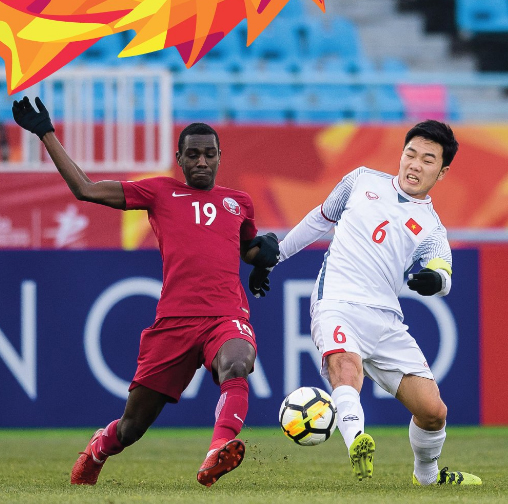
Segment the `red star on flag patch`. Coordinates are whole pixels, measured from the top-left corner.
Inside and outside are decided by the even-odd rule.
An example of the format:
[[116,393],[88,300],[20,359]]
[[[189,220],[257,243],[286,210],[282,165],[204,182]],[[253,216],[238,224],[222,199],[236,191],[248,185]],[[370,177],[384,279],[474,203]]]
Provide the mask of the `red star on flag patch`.
[[405,224],[408,228],[412,232],[417,236],[422,229],[422,228],[414,219],[410,218]]

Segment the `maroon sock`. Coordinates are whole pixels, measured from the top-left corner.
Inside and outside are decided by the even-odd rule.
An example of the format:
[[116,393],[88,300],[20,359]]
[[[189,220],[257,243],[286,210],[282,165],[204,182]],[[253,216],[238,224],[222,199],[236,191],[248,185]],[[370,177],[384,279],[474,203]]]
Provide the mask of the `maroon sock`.
[[111,422],[104,430],[102,434],[98,439],[97,442],[92,445],[94,456],[100,460],[105,460],[109,456],[117,454],[124,450],[124,446],[119,442],[116,431],[119,420],[118,419]]
[[229,440],[234,439],[241,430],[248,410],[248,397],[249,387],[246,378],[234,378],[226,381],[221,384],[221,394],[216,409],[216,421],[212,438],[212,443],[210,448],[216,448],[214,442],[221,439]]

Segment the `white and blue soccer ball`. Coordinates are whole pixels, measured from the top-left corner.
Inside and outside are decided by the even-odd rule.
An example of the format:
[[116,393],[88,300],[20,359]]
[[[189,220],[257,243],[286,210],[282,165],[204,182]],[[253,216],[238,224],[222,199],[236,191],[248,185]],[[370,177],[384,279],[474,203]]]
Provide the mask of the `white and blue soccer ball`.
[[279,413],[279,423],[285,435],[296,443],[303,446],[312,446],[320,444],[327,440],[333,433],[336,427],[337,421],[337,415],[336,408],[329,394],[321,389],[314,387],[301,387],[287,396],[282,403]]

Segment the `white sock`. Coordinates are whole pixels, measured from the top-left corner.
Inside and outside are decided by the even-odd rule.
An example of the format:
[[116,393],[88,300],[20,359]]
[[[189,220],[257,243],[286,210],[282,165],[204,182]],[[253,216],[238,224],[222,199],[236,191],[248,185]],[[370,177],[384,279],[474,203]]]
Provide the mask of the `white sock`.
[[343,385],[334,389],[331,395],[337,409],[337,426],[341,433],[348,450],[357,434],[364,431],[364,425],[365,421],[363,409],[360,402],[360,396],[358,392],[354,387]]
[[436,482],[438,473],[438,461],[446,436],[445,427],[438,431],[429,431],[422,429],[415,424],[412,417],[409,427],[409,439],[415,456],[414,467],[414,473],[421,485],[428,485]]

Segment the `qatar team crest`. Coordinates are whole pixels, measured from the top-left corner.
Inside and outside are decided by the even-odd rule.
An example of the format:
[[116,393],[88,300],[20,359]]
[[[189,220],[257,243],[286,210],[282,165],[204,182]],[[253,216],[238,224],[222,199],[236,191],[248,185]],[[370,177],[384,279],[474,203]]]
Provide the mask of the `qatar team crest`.
[[240,205],[232,198],[227,197],[223,199],[223,205],[226,210],[235,215],[240,215]]

